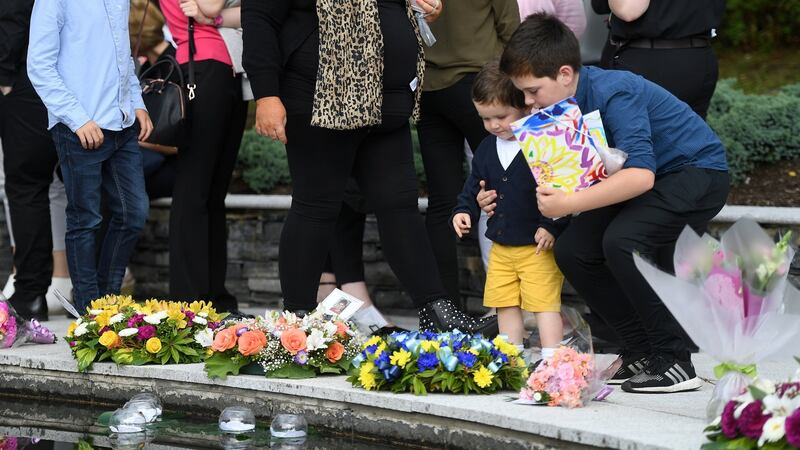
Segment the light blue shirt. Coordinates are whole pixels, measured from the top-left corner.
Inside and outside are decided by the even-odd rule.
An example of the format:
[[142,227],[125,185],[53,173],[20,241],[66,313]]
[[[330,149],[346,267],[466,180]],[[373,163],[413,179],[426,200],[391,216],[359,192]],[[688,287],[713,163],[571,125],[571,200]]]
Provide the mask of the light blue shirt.
[[27,67],[31,82],[47,108],[50,128],[61,122],[74,131],[93,119],[101,129],[120,130],[134,124],[136,109],[145,109],[131,54],[128,31],[129,0],[36,0],[31,19]]

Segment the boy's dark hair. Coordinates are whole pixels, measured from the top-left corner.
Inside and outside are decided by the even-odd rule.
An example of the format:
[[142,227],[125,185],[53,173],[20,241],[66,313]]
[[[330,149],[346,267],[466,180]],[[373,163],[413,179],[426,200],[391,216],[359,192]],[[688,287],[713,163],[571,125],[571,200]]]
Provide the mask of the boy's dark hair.
[[500,69],[509,76],[516,77],[531,75],[537,78],[548,77],[554,79],[558,77],[559,68],[565,65],[571,66],[577,73],[581,66],[580,46],[574,33],[556,17],[543,13],[536,13],[527,17],[513,34],[500,59]]
[[514,86],[509,77],[503,73],[500,69],[498,60],[492,60],[483,67],[474,80],[472,87],[471,95],[474,102],[482,104],[490,104],[495,103],[510,106],[519,109],[526,109],[524,94]]

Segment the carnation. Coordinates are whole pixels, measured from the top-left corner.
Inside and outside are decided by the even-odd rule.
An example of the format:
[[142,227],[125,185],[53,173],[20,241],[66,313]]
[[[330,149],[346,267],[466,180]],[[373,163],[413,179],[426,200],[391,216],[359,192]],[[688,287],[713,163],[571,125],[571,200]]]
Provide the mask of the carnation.
[[738,436],[737,431],[737,421],[734,416],[734,412],[737,407],[737,403],[734,401],[729,401],[725,406],[722,413],[721,418],[721,428],[723,433],[727,438],[732,439],[736,438]]
[[800,448],[800,408],[795,410],[793,414],[786,418],[786,420],[784,424],[786,439],[789,444],[797,448]]
[[743,409],[738,422],[738,427],[742,435],[750,438],[756,441],[761,436],[764,425],[770,417],[770,415],[763,415],[763,403],[759,400],[749,404]]

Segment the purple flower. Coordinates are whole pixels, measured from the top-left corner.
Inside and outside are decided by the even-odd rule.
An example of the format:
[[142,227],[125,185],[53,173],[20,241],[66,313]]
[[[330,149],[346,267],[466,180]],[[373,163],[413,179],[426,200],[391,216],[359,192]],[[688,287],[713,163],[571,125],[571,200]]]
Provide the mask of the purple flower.
[[794,413],[787,417],[784,425],[785,429],[785,433],[788,444],[796,448],[800,448],[800,409],[796,409]]
[[243,327],[237,330],[236,331],[236,336],[239,337],[240,337],[245,333],[249,331],[250,331],[248,327]]
[[723,433],[727,438],[732,439],[736,438],[738,436],[737,429],[737,422],[734,415],[735,410],[738,405],[738,403],[734,401],[729,401],[724,408],[721,417],[721,428]]
[[301,350],[296,354],[294,358],[294,362],[300,365],[305,365],[308,361],[308,356],[307,352]]
[[800,394],[800,382],[791,382],[789,383],[783,383],[778,385],[776,389],[776,393],[778,397],[783,397],[787,395],[792,398],[795,395]]
[[477,361],[477,357],[473,354],[469,352],[457,352],[456,355],[460,363],[464,365],[467,368],[471,368],[475,365]]
[[209,329],[214,330],[215,330],[220,327],[221,323],[219,322],[209,322],[207,325]]
[[435,368],[439,362],[436,353],[430,352],[421,352],[418,359],[417,364],[419,371],[423,371]]
[[107,326],[103,327],[98,333],[99,336],[102,336],[105,332],[110,331],[111,331],[111,328]]
[[71,348],[76,346],[77,344],[77,342],[75,341],[71,341],[70,340],[69,345]]
[[761,436],[764,424],[772,415],[763,415],[763,403],[759,400],[758,400],[751,403],[744,408],[740,416],[738,423],[738,428],[742,435],[754,440],[758,440]]
[[127,324],[128,328],[133,328],[137,327],[137,325],[143,321],[143,315],[137,313],[128,320]]
[[137,335],[137,340],[144,341],[151,338],[155,336],[156,332],[155,326],[151,325],[147,325],[139,328]]

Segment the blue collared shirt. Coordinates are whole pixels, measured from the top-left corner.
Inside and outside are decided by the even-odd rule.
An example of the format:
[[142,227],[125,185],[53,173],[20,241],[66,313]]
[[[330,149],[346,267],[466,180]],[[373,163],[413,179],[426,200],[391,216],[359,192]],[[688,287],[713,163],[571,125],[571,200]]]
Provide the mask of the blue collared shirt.
[[49,122],[48,129],[61,122],[74,131],[93,119],[101,129],[121,130],[134,124],[136,109],[145,109],[138,80],[135,75],[128,34],[129,0],[36,0],[31,19],[29,47],[27,63],[28,73],[32,83],[48,110]]
[[627,71],[605,70],[593,67],[581,67],[575,98],[584,114],[599,109],[610,146],[628,152],[628,158],[624,166],[649,169],[658,175],[674,171],[686,166],[724,171],[728,170],[725,150],[720,140],[702,118],[692,111],[690,107],[659,86],[639,76]]

